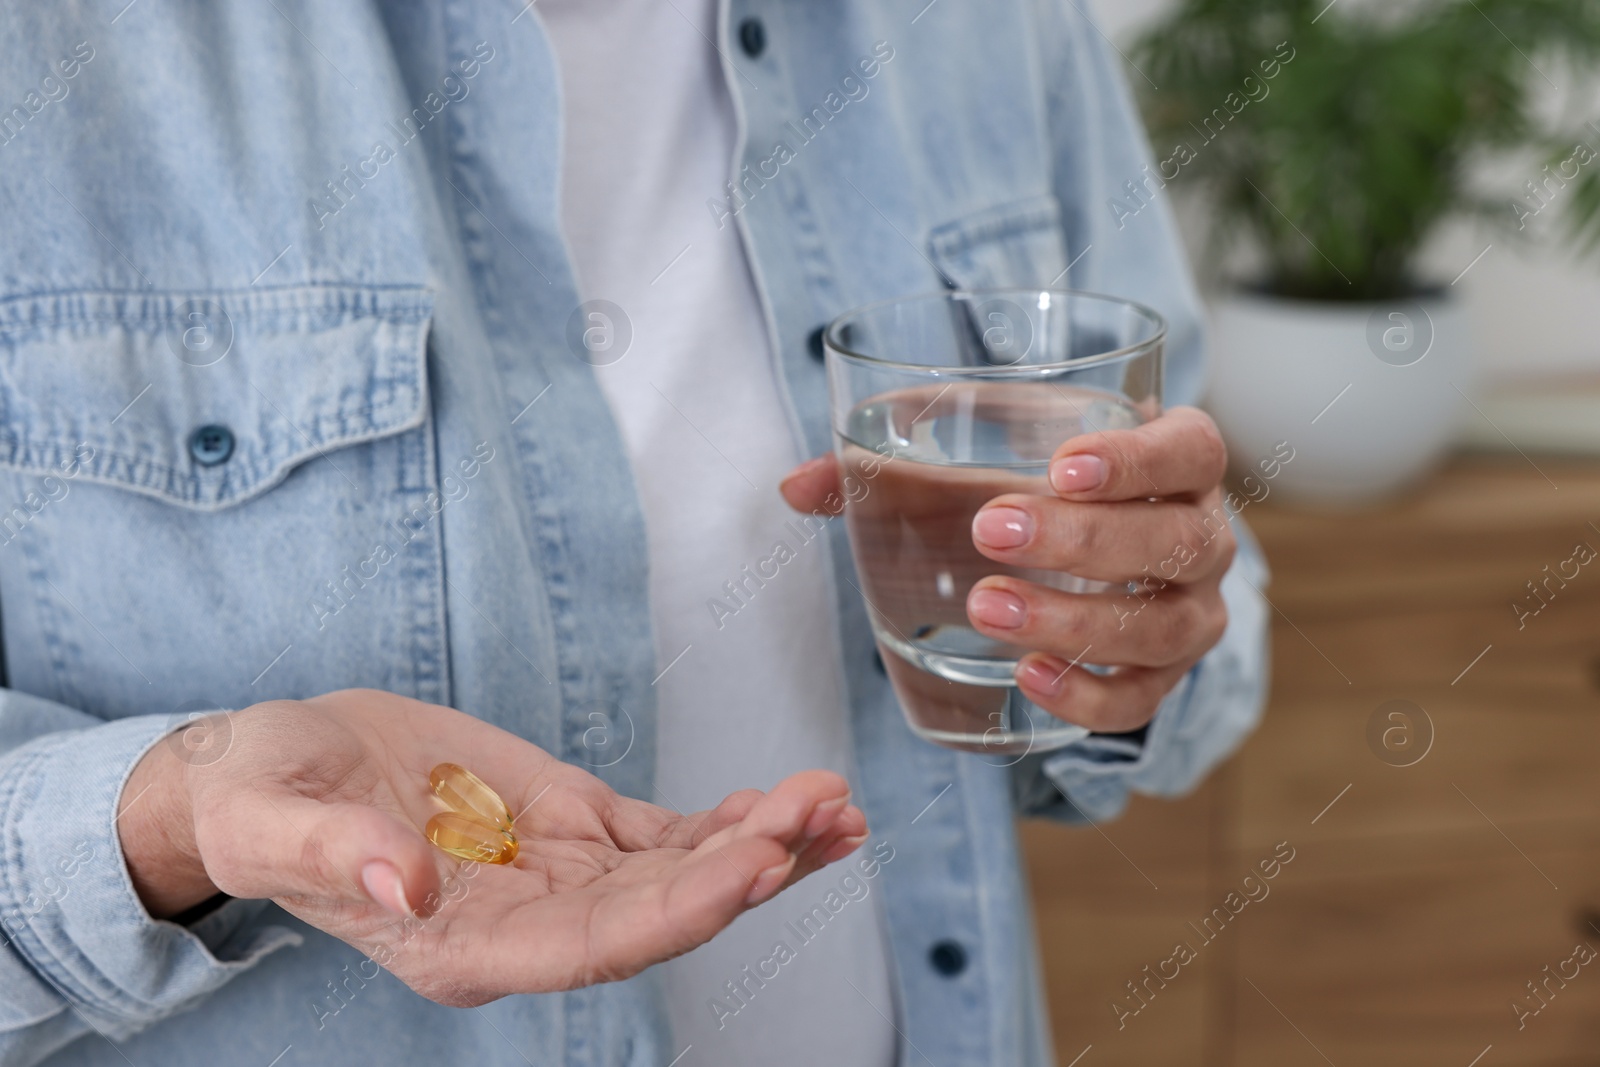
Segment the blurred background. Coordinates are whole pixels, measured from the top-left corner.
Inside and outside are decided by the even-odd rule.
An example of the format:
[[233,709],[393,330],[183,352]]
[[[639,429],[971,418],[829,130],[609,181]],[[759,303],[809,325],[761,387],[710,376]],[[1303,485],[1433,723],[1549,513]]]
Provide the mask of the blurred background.
[[1273,572],[1274,652],[1270,700],[1261,729],[1198,793],[1177,801],[1137,801],[1122,819],[1092,830],[1025,824],[1059,1062],[1084,1065],[1574,1065],[1600,1060],[1600,637],[1600,445],[1600,251],[1600,11],[1587,0],[1373,4],[1354,0],[1096,0],[1090,14],[1121,53],[1149,125],[1158,168],[1109,193],[1106,210],[1129,225],[1157,199],[1176,210],[1212,314],[1214,366],[1207,404],[1228,437],[1246,521],[1261,540]]

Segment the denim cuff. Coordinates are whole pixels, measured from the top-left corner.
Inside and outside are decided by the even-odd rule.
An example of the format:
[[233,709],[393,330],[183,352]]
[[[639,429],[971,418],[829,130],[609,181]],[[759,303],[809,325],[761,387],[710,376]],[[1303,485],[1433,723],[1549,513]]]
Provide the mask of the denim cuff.
[[1075,821],[1106,821],[1120,814],[1127,804],[1131,777],[1163,753],[1170,759],[1175,745],[1182,743],[1184,721],[1190,717],[1190,706],[1198,675],[1204,668],[1204,660],[1189,671],[1163,700],[1142,739],[1123,735],[1090,735],[1054,753],[1046,755],[1040,764],[1043,776],[1060,794],[1070,809],[1064,816]]
[[142,715],[83,730],[56,731],[10,751],[0,762],[0,907],[10,952],[0,953],[0,981],[9,1003],[0,1012],[0,1030],[31,1025],[69,1008],[90,1028],[110,1038],[123,1038],[164,1017],[187,1008],[270,951],[300,941],[300,935],[280,926],[257,926],[245,934],[239,928],[265,902],[233,902],[188,928],[151,917],[134,890],[120,844],[116,820],[122,787],[141,757],[170,731],[166,717]]
[[1123,811],[1131,790],[1168,797],[1185,793],[1239,744],[1259,720],[1268,685],[1268,610],[1262,590],[1269,579],[1263,555],[1249,528],[1235,518],[1233,525],[1239,549],[1220,587],[1229,615],[1228,627],[1220,643],[1201,659],[1163,699],[1142,740],[1124,735],[1091,735],[1039,759],[1037,779],[1028,784],[1021,800],[1025,810],[1072,821],[1104,821]]

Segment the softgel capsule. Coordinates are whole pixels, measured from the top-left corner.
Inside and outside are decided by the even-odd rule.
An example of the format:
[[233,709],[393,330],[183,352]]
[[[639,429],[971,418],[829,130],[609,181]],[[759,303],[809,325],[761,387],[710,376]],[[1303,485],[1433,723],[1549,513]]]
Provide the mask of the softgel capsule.
[[425,834],[433,844],[450,854],[466,861],[495,864],[509,864],[516,858],[519,848],[509,808],[495,791],[470,771],[454,763],[441,763],[432,770],[429,777],[433,792],[450,810],[436,814],[426,823]]

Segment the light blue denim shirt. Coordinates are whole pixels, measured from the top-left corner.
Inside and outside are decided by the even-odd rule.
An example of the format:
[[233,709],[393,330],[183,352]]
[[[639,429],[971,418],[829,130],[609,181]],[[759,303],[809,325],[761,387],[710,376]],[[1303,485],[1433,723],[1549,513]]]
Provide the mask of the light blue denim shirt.
[[[426,1002],[348,947],[261,901],[233,901],[187,927],[149,918],[131,887],[112,818],[129,769],[187,712],[366,685],[464,709],[646,797],[654,758],[644,536],[627,460],[595,379],[569,335],[578,298],[558,222],[559,81],[540,24],[515,0],[396,1],[9,0],[0,14],[0,588],[8,687],[0,697],[0,1064],[217,1064],[666,1065],[678,1054],[664,1028],[654,975],[564,994],[511,997],[472,1011]],[[1150,159],[1113,54],[1071,0],[997,2],[725,0],[717,36],[742,126],[737,189],[707,190],[708,212],[739,228],[755,270],[793,426],[809,454],[829,449],[824,375],[812,340],[819,325],[852,305],[947,285],[1068,284],[1146,301],[1170,319],[1168,399],[1193,402],[1202,379],[1200,313],[1165,204],[1113,211]],[[1051,1064],[1012,818],[1016,811],[1068,819],[1112,817],[1131,792],[1182,793],[1238,742],[1258,716],[1265,671],[1264,567],[1248,536],[1224,587],[1232,617],[1225,639],[1176,688],[1142,737],[1095,737],[1012,767],[930,746],[909,734],[879,669],[859,595],[841,572],[837,594],[863,805],[878,840],[895,850],[873,886],[891,943],[904,1062],[953,1067]],[[586,744],[595,711],[629,708],[632,754],[608,767]],[[964,949],[965,967],[936,967],[929,948],[946,941]],[[761,19],[766,47],[743,48],[739,26]]]

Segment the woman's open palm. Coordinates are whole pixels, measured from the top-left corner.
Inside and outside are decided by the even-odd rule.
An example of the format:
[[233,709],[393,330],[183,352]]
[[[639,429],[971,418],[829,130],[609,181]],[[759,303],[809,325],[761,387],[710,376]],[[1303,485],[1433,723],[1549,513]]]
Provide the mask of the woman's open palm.
[[[866,823],[840,776],[819,770],[796,774],[766,794],[753,790],[733,794],[711,811],[688,816],[618,794],[599,779],[500,729],[453,710],[382,692],[351,689],[300,702],[274,701],[230,715],[227,754],[186,770],[197,850],[213,884],[235,897],[271,897],[288,911],[364,951],[420,993],[443,1004],[476,1005],[504,995],[567,989],[625,977],[700,945],[745,911],[812,871],[849,854],[865,840]],[[476,864],[456,859],[429,843],[420,828],[442,808],[431,792],[428,772],[442,761],[465,766],[498,792],[513,814],[520,851],[511,865]]]

